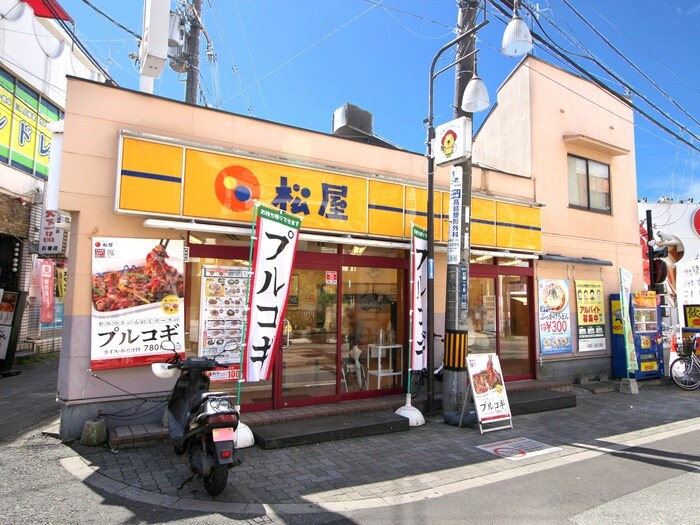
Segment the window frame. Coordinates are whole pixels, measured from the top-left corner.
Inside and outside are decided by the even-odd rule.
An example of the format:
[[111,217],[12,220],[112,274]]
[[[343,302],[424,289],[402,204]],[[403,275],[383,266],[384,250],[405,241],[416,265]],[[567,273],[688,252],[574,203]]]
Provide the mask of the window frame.
[[[569,207],[575,209],[588,211],[601,214],[612,215],[612,196],[611,169],[610,164],[601,161],[572,154],[567,154],[567,189],[571,181],[572,174],[570,170],[570,159],[582,160],[585,164],[586,172],[586,185],[585,189],[586,205],[576,204],[571,202],[571,193],[568,189],[569,197]],[[592,162],[607,168],[607,173],[608,189],[607,193],[608,199],[608,208],[604,209],[591,206],[591,176],[590,162]]]

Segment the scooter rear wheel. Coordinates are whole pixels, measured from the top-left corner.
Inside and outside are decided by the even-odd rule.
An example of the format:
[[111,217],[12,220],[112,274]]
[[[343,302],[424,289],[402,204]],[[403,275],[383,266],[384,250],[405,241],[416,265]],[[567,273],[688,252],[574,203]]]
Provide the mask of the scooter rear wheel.
[[203,477],[204,486],[208,494],[213,497],[217,496],[223,492],[227,484],[228,474],[228,465],[220,465],[216,464],[211,470],[211,473],[207,476]]

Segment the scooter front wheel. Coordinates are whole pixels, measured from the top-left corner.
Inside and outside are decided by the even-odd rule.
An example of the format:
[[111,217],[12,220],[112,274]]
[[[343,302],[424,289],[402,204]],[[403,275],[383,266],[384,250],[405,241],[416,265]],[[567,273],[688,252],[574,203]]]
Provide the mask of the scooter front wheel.
[[209,475],[203,477],[204,486],[208,494],[213,497],[217,496],[223,492],[227,484],[228,474],[228,465],[223,465],[217,464],[213,466]]

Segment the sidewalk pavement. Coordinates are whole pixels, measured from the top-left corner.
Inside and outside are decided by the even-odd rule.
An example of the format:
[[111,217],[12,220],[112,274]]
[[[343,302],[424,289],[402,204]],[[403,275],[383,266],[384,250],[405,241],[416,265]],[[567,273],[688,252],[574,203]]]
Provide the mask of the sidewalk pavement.
[[[81,481],[95,489],[136,501],[178,509],[242,515],[257,515],[265,505],[274,506],[276,512],[297,513],[352,510],[390,505],[436,497],[525,473],[536,464],[540,468],[549,468],[609,451],[642,444],[672,434],[700,430],[700,392],[684,392],[666,380],[640,383],[638,395],[613,392],[597,394],[582,388],[575,389],[578,398],[576,407],[513,417],[514,428],[482,434],[475,428],[451,426],[443,423],[441,416],[427,418],[426,425],[403,432],[280,449],[264,450],[256,446],[240,450],[244,463],[230,471],[228,486],[215,500],[207,495],[200,480],[191,478],[186,456],[176,456],[166,442],[138,448],[116,449],[71,444],[71,453],[61,460],[64,467]],[[541,454],[515,461],[486,452],[476,446],[516,438],[525,438],[553,448]]]
[[[274,506],[275,512],[295,514],[325,511],[338,511],[378,507],[431,498],[527,473],[536,468],[549,468],[588,457],[592,454],[623,449],[676,433],[700,432],[700,391],[684,392],[666,380],[639,381],[639,394],[623,394],[618,392],[592,393],[601,390],[576,387],[577,407],[515,416],[513,420],[514,428],[482,434],[475,428],[459,428],[444,424],[441,415],[427,418],[426,425],[402,432],[280,449],[264,450],[255,446],[238,451],[245,463],[230,471],[228,488],[214,500],[207,495],[197,478],[191,480],[186,457],[175,455],[167,443],[159,443],[140,448],[114,449],[59,443],[57,438],[57,420],[54,429],[46,428],[46,420],[59,414],[55,394],[58,360],[52,355],[42,359],[22,364],[21,375],[0,379],[0,414],[6,414],[0,425],[4,430],[15,424],[24,429],[20,440],[33,450],[60,447],[60,461],[65,470],[99,493],[119,496],[131,501],[176,509],[244,516],[264,516],[266,506]],[[543,454],[515,461],[493,455],[476,446],[516,438],[525,438],[556,448]]]

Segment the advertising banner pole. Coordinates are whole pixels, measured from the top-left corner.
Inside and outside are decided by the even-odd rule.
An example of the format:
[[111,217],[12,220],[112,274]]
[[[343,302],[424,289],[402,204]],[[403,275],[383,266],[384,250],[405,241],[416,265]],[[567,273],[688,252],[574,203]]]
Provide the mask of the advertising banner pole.
[[[246,301],[242,326],[242,347],[241,352],[235,409],[239,414],[239,423],[236,430],[235,445],[237,449],[253,446],[255,443],[254,435],[248,426],[240,420],[241,414],[241,402],[242,384],[244,380],[244,368],[246,361],[246,353],[247,321],[248,317],[249,301]],[[249,262],[244,297],[248,298],[253,269],[252,265],[253,259],[253,248],[256,238],[256,226],[258,207],[257,200],[254,205],[253,212],[249,252]]]

